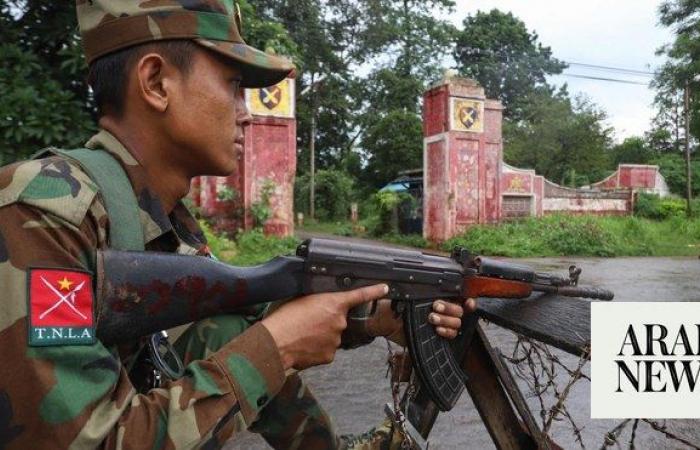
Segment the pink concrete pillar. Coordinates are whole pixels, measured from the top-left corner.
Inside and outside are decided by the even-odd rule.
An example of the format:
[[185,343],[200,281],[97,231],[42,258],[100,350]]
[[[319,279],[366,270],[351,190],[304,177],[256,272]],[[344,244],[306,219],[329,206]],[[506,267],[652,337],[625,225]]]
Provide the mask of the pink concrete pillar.
[[447,78],[424,93],[424,108],[423,112],[424,132],[424,236],[431,241],[443,241],[463,231],[471,225],[498,222],[501,216],[500,178],[502,159],[502,108],[500,102],[486,99],[482,88],[475,81],[456,78]]
[[252,123],[245,128],[245,143],[237,171],[229,177],[200,177],[196,184],[198,188],[192,192],[195,203],[200,207],[203,214],[211,220],[217,230],[233,232],[240,228],[247,230],[255,227],[255,219],[251,208],[266,204],[270,214],[264,225],[264,232],[281,236],[290,235],[294,232],[293,207],[293,190],[296,162],[295,84],[293,78],[289,78],[272,87],[260,89],[247,89],[245,93],[246,104],[253,118]]

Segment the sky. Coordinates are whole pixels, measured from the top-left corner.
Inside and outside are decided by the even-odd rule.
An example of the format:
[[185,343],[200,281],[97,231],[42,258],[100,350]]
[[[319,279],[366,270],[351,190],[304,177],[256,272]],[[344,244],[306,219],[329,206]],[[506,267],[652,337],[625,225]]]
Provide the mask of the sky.
[[[504,11],[509,11],[524,22],[530,31],[536,31],[542,44],[551,47],[554,57],[564,61],[652,72],[663,63],[664,58],[655,56],[655,51],[663,45],[673,41],[672,30],[658,25],[657,9],[662,2],[657,0],[456,0],[456,13],[449,17],[459,27],[463,19],[479,10],[488,11],[494,8]],[[615,140],[619,142],[629,136],[642,135],[647,130],[654,113],[652,105],[654,91],[647,86],[580,79],[564,76],[554,76],[548,80],[557,86],[567,82],[571,96],[583,93],[608,114],[608,124],[615,129]],[[651,79],[647,76],[636,76],[571,65],[564,73],[606,78],[614,78],[646,83]]]

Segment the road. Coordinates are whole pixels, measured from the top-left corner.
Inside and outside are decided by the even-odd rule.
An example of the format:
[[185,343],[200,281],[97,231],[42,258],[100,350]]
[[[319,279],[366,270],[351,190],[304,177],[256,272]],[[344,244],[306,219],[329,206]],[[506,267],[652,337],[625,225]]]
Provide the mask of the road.
[[[334,363],[305,371],[303,377],[319,400],[334,418],[340,433],[361,433],[380,423],[384,417],[382,410],[384,404],[391,401],[389,383],[386,377],[386,342],[378,340],[368,346],[357,350],[339,352]],[[583,268],[582,283],[600,285],[616,292],[616,301],[700,301],[700,260],[696,258],[537,258],[518,260],[542,270],[565,273],[570,262],[574,261]],[[469,397],[465,393],[454,410],[440,415],[430,437],[430,450],[477,449],[490,449],[495,448]],[[586,448],[601,448],[606,433],[620,422],[615,420],[590,420],[590,389],[587,380],[580,380],[573,388],[568,398],[567,407],[578,426],[583,428],[581,434]],[[640,424],[635,442],[636,449],[674,449],[687,447],[669,440],[645,424]],[[700,420],[667,420],[668,429],[700,446]],[[507,354],[512,350],[515,340],[512,333],[496,326],[486,324],[486,331],[492,344]],[[258,436],[245,432],[226,446],[226,450],[261,450],[270,448]],[[581,448],[567,422],[555,422],[551,435],[563,448]],[[520,383],[533,414],[539,419],[539,401],[534,395],[528,395],[526,384]],[[575,366],[578,359],[562,352],[554,351],[568,366]],[[621,447],[627,448],[632,427],[627,427],[620,437]],[[554,403],[553,397],[544,399],[550,405]],[[569,376],[557,378],[562,384]]]

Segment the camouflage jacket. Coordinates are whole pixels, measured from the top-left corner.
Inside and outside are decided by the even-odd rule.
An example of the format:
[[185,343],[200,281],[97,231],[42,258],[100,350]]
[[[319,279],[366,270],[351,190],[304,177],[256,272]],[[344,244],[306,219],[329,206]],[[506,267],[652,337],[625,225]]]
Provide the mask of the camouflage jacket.
[[[77,165],[56,155],[44,159],[18,162],[0,169],[0,285],[4,294],[0,309],[0,449],[164,448],[177,449],[203,446],[214,433],[220,442],[234,432],[248,428],[259,412],[280,389],[285,379],[277,347],[265,327],[258,323],[206,359],[189,363],[185,377],[143,394],[137,393],[129,379],[125,362],[133,349],[105,347],[98,341],[91,344],[29,345],[29,338],[39,289],[44,289],[43,297],[55,299],[55,304],[43,312],[74,314],[77,303],[77,296],[68,297],[70,283],[65,276],[55,286],[45,278],[36,287],[30,281],[31,268],[57,268],[94,273],[94,250],[107,248],[109,240],[109,222],[98,188]],[[207,254],[206,241],[195,220],[180,202],[168,216],[149,187],[145,171],[116,138],[102,130],[87,143],[87,147],[105,149],[117,158],[129,177],[140,207],[140,218],[147,249],[188,254]],[[94,299],[94,310],[99,310],[98,299]]]

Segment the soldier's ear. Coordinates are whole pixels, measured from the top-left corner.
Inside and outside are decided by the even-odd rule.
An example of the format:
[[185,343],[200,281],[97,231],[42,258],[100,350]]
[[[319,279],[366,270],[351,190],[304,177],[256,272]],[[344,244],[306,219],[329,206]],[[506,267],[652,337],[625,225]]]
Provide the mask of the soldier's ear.
[[159,112],[164,112],[167,110],[169,101],[169,90],[172,80],[172,70],[162,56],[156,53],[148,53],[139,58],[136,68],[136,88],[139,96],[148,106]]

